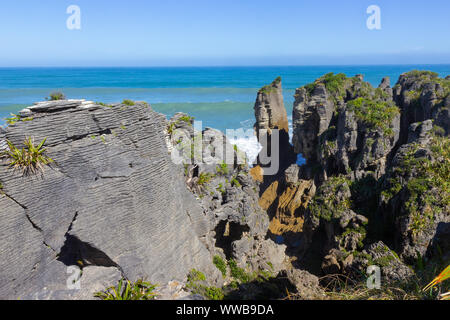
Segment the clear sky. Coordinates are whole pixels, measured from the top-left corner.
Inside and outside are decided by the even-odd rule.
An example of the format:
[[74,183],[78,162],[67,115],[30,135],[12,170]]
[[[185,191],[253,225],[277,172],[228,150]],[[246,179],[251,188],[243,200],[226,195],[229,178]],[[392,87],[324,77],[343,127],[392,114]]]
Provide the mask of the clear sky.
[[[0,4],[0,66],[163,66],[210,65],[307,65],[346,64],[411,64],[450,63],[450,1],[446,0],[320,0],[129,0],[2,0]],[[81,8],[81,30],[68,30],[65,22],[70,15],[66,13],[67,7],[74,4]],[[366,25],[368,5],[379,5],[381,12],[381,30],[369,30]]]

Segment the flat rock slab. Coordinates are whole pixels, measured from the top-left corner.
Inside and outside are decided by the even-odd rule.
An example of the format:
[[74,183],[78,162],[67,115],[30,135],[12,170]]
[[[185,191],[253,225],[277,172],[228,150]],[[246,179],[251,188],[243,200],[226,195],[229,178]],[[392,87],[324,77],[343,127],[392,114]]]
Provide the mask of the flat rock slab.
[[[110,107],[98,106],[84,100],[44,102],[27,108],[27,112],[37,116],[30,121],[19,121],[0,134],[21,149],[25,137],[32,137],[36,145],[46,137],[47,154],[55,161],[39,175],[25,176],[9,168],[7,158],[0,161],[0,180],[4,186],[0,198],[0,214],[3,222],[0,226],[0,299],[35,298],[51,299],[88,298],[92,292],[116,277],[111,277],[110,270],[119,270],[122,276],[134,281],[140,278],[159,284],[174,280],[182,281],[191,268],[202,268],[211,280],[220,275],[212,264],[212,257],[201,240],[202,234],[198,234],[207,222],[202,210],[179,176],[180,167],[175,166],[169,157],[164,132],[166,125],[165,117],[155,112],[146,104],[138,103],[134,106],[117,105]],[[67,268],[78,263],[84,266],[82,279],[90,279],[94,269],[93,280],[86,280],[80,292],[75,294],[66,290]]]

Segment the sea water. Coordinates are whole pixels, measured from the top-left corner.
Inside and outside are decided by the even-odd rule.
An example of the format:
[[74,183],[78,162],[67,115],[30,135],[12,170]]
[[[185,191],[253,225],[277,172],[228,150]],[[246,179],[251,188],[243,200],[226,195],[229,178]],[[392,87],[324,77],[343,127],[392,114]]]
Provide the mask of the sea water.
[[[255,123],[253,107],[258,89],[274,80],[278,76],[282,77],[283,92],[292,136],[292,112],[295,89],[313,81],[328,72],[344,73],[348,76],[363,74],[365,80],[377,87],[384,76],[390,76],[392,87],[396,82],[400,74],[414,69],[436,71],[442,78],[450,74],[450,65],[387,65],[385,66],[292,66],[264,67],[184,67],[100,68],[0,68],[0,125],[4,125],[4,118],[35,102],[44,100],[52,91],[62,91],[68,98],[89,100],[107,103],[120,102],[127,99],[148,101],[155,111],[162,113],[169,117],[178,112],[185,112],[202,122],[203,127],[212,127],[225,132],[226,129],[251,129]],[[255,158],[259,149],[256,138],[233,139],[234,144],[247,153],[251,160]]]

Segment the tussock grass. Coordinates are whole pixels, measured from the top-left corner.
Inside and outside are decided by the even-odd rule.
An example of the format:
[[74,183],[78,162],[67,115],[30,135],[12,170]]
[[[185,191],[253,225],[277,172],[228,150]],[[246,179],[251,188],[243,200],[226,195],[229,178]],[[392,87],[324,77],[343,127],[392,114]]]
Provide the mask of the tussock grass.
[[52,92],[47,99],[48,100],[52,101],[65,100],[66,98],[67,97],[63,94],[65,93],[59,92]]
[[155,290],[157,286],[150,283],[146,282],[141,279],[133,283],[128,280],[121,279],[117,286],[113,286],[101,292],[97,292],[94,296],[103,300],[153,300],[156,298],[157,294]]
[[135,104],[135,102],[131,100],[127,99],[125,100],[123,100],[122,104],[123,104],[127,106],[134,106]]
[[34,174],[44,170],[44,166],[49,164],[53,162],[51,158],[45,155],[46,151],[43,147],[46,141],[46,137],[39,145],[35,146],[33,138],[29,137],[24,140],[24,147],[20,149],[15,146],[11,141],[7,140],[8,150],[3,152],[1,155],[2,158],[6,158],[10,160],[9,167],[15,170],[21,170],[23,175]]

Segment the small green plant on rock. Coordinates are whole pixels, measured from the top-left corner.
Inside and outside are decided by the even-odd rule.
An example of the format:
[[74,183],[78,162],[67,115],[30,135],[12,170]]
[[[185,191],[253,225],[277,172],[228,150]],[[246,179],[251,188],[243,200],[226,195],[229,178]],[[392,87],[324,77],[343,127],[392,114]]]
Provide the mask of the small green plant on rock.
[[[392,177],[388,179],[388,188],[382,191],[383,201],[387,203],[395,196],[400,193],[407,195],[407,199],[403,202],[402,211],[411,217],[410,222],[413,238],[427,228],[433,221],[435,216],[447,209],[450,205],[450,141],[447,137],[433,136],[429,144],[432,155],[433,161],[420,153],[421,147],[419,144],[410,144],[407,151],[400,160],[400,165],[394,169]],[[406,183],[399,183],[406,178]]]
[[[430,290],[439,284],[440,284],[446,280],[450,279],[450,265],[446,267],[444,271],[440,274],[431,282],[425,287],[423,289],[424,292]],[[440,300],[450,300],[450,291],[439,295]]]
[[[350,187],[351,181],[344,176],[338,176],[336,177],[332,177],[319,187],[318,191],[312,200],[309,206],[309,209],[313,217],[317,219],[323,219],[327,221],[334,219],[340,218],[343,212],[351,208],[351,199],[345,196],[345,195],[350,194]],[[337,195],[343,195],[341,197]]]
[[247,283],[251,281],[252,279],[251,275],[249,274],[243,269],[239,267],[238,266],[235,260],[231,259],[228,261],[228,265],[230,268],[230,272],[232,277],[242,283]]
[[238,188],[241,188],[241,184],[239,182],[236,178],[233,178],[231,181],[231,185]]
[[127,100],[123,100],[122,104],[126,105],[127,106],[134,106],[135,104],[136,103],[132,100],[126,99]]
[[212,287],[206,287],[205,290],[205,295],[208,299],[213,300],[223,300],[224,298],[224,294],[222,289],[221,288],[210,286]]
[[28,117],[22,118],[20,115],[12,114],[11,115],[9,118],[5,118],[6,123],[10,125],[12,125],[20,121],[24,122],[28,121],[32,121],[33,119],[33,117]]
[[113,106],[112,105],[101,102],[96,102],[96,104],[104,107],[112,108]]
[[59,92],[52,92],[47,99],[48,100],[52,101],[65,100],[66,98],[67,97],[63,94],[65,93]]
[[210,182],[213,177],[214,179],[214,175],[209,173],[205,173],[201,172],[198,178],[197,184],[200,186],[202,186]]
[[178,121],[182,121],[186,123],[191,124],[191,123],[195,118],[190,116],[184,115],[186,116],[180,116],[182,117],[178,118]]
[[128,280],[121,279],[117,286],[113,286],[109,288],[102,292],[97,292],[94,296],[104,300],[153,300],[156,298],[157,294],[155,290],[157,286],[150,283],[146,282],[141,279],[133,283]]
[[275,86],[281,82],[281,77],[277,77],[270,85],[267,85],[261,88],[259,92],[267,95],[271,93],[276,91],[276,87]]
[[46,138],[37,146],[34,145],[34,140],[30,137],[25,139],[24,144],[25,148],[20,149],[15,146],[11,141],[7,140],[7,144],[9,149],[8,151],[3,152],[2,157],[11,159],[9,166],[14,169],[20,169],[24,175],[27,174],[34,174],[40,171],[43,171],[45,165],[48,165],[54,161],[51,158],[45,155],[46,149],[42,147],[46,143]]
[[222,183],[220,183],[216,189],[218,191],[223,195],[226,193],[226,190]]
[[219,164],[216,168],[217,173],[221,175],[227,175],[229,171],[228,169],[228,165],[224,162],[223,162]]
[[366,98],[359,97],[353,100],[349,101],[347,105],[349,110],[350,111],[354,112],[356,117],[361,121],[365,123],[371,131],[375,131],[380,130],[387,136],[393,136],[394,133],[391,127],[392,122],[399,113],[400,113],[399,108],[392,103],[383,101],[377,101]]
[[224,296],[223,292],[221,288],[213,287],[214,286],[209,287],[201,283],[206,281],[206,276],[201,272],[195,269],[193,269],[189,272],[186,287],[188,289],[194,294],[198,294],[203,296],[211,300],[223,300]]
[[12,125],[16,123],[21,120],[21,117],[20,116],[15,114],[10,114],[12,115],[8,118],[5,118],[6,123],[9,123],[7,124]]
[[213,262],[214,264],[217,268],[222,274],[224,278],[226,277],[227,273],[227,265],[225,261],[218,255],[216,255],[215,257],[214,255]]

